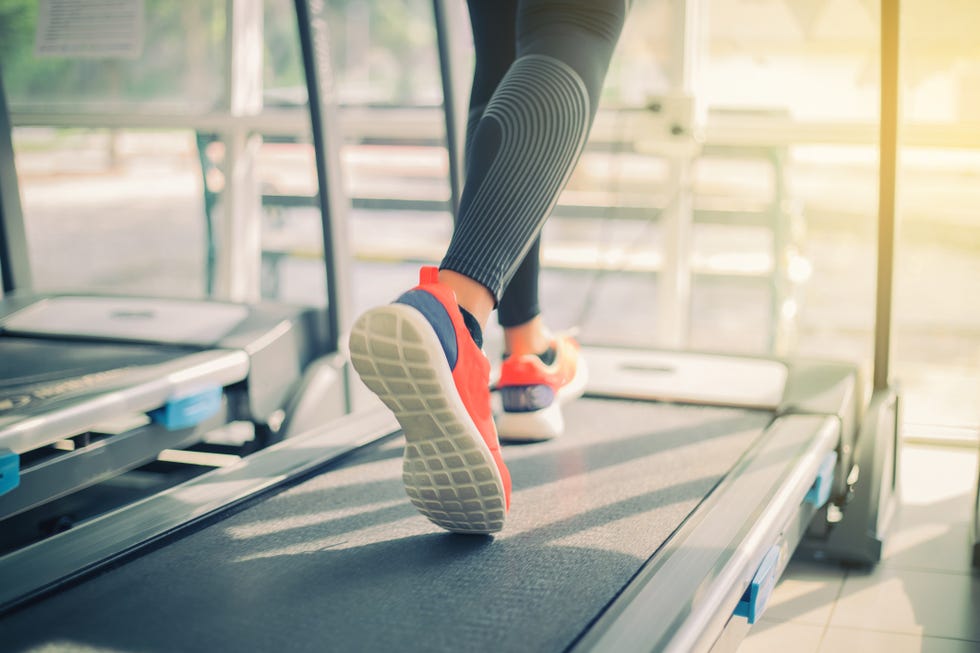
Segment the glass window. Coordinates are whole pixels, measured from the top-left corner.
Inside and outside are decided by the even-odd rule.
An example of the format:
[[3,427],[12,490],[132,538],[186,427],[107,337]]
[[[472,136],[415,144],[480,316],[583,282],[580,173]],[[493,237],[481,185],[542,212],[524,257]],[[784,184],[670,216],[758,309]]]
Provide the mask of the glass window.
[[[36,291],[75,290],[197,297],[212,295],[242,299],[273,298],[324,304],[325,274],[322,258],[322,234],[303,67],[293,3],[285,0],[233,4],[220,0],[195,3],[146,0],[138,28],[141,46],[135,56],[48,56],[38,53],[39,2],[16,0],[4,3],[0,57],[15,130],[14,145]],[[304,246],[296,249],[280,237],[284,227],[296,224]],[[234,53],[253,50],[255,34],[265,43],[260,57],[249,65],[250,58]],[[282,284],[278,276],[283,269],[294,281]],[[226,9],[233,6],[241,13],[231,17]],[[253,229],[260,237],[249,241]]]
[[[873,346],[878,175],[878,9],[870,0],[813,2],[732,0],[687,3],[697,14],[694,48],[677,48],[683,31],[677,2],[636,0],[611,68],[589,144],[544,232],[543,303],[553,328],[579,326],[583,342],[838,358],[860,363],[870,379]],[[220,291],[221,257],[241,234],[227,225],[244,196],[257,205],[261,296],[322,304],[325,285],[315,168],[295,18],[290,0],[262,2],[263,59],[252,75],[261,89],[261,105],[241,112],[232,105],[228,3],[146,0],[144,48],[136,59],[37,58],[34,54],[36,3],[23,0],[0,5],[0,55],[12,109],[31,256],[39,289],[78,288],[197,296]],[[980,269],[980,44],[973,33],[980,9],[971,2],[936,3],[903,1],[902,128],[893,372],[902,385],[909,433],[975,438],[980,416],[980,303],[971,300]],[[419,263],[439,261],[452,231],[441,83],[431,3],[421,0],[390,2],[327,2],[326,6],[342,136],[343,175],[351,205],[349,223],[355,312],[390,299],[410,282]],[[464,2],[449,2],[455,62],[467,80],[473,56]],[[250,181],[231,194],[236,169]]]
[[52,127],[34,126],[14,128],[14,145],[35,291],[88,290],[168,296],[201,297],[205,292],[206,243],[204,213],[205,200],[197,144],[193,130],[161,130]]
[[14,111],[66,111],[80,113],[137,110],[156,110],[184,114],[206,111],[219,105],[226,94],[226,13],[224,0],[207,0],[191,3],[174,2],[170,0],[145,0],[143,20],[139,26],[141,47],[135,56],[80,56],[71,52],[63,56],[38,54],[37,39],[44,36],[38,32],[39,2],[15,0],[3,3],[5,30],[0,53],[3,59],[5,84]]
[[976,442],[980,424],[980,307],[973,298],[980,275],[980,54],[980,46],[973,28],[980,20],[980,6],[969,2],[928,3],[906,1],[902,6],[902,117],[896,257],[893,371],[904,389],[906,432],[911,437]]

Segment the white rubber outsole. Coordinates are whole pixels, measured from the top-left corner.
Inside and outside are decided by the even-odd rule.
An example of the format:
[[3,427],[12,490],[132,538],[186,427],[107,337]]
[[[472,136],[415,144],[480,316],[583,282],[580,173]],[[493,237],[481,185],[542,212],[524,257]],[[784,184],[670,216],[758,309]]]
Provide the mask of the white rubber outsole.
[[418,511],[440,527],[453,532],[487,534],[501,531],[506,513],[504,487],[496,462],[458,395],[450,369],[438,337],[425,317],[418,310],[403,304],[391,304],[370,310],[359,318],[353,327],[350,339],[351,362],[362,380],[394,414],[404,432],[406,440],[403,464],[403,479],[407,495]]
[[561,405],[582,396],[584,392],[588,376],[585,360],[580,356],[574,378],[559,391],[556,401],[546,408],[529,412],[513,412],[501,411],[496,418],[498,433],[501,440],[515,442],[532,442],[553,439],[564,433],[564,420]]

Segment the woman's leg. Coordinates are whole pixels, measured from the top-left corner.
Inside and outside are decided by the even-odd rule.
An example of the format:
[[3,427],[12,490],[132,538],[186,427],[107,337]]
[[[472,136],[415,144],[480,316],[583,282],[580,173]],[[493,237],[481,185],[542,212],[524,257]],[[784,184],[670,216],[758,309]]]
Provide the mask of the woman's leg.
[[[441,266],[452,286],[462,276],[469,286],[459,293],[461,306],[469,311],[468,303],[477,299],[473,313],[482,325],[489,314],[485,307],[503,300],[507,284],[516,278],[514,301],[504,302],[504,326],[513,326],[537,314],[537,257],[529,258],[541,229],[578,158],[595,115],[602,84],[626,14],[625,0],[521,0],[517,6],[516,57],[490,98],[469,136],[467,175],[454,235]],[[472,0],[469,7],[479,15],[492,14],[497,2]],[[478,48],[482,46],[475,27],[474,38]],[[478,106],[482,96],[470,104]]]
[[[479,42],[482,80],[473,100],[474,120],[460,213],[442,269],[422,268],[419,285],[400,296],[394,303],[367,311],[355,322],[350,339],[351,362],[364,383],[392,410],[405,435],[403,479],[410,500],[423,515],[450,531],[490,534],[502,528],[510,504],[511,478],[502,458],[489,398],[489,362],[479,347],[482,327],[536,238],[580,152],[593,117],[605,71],[625,14],[625,6],[593,0],[566,3],[517,1],[516,58],[496,84],[508,51],[502,26],[498,42]],[[502,8],[497,0],[471,1],[477,16],[491,16]],[[495,49],[503,54],[488,68],[486,54]],[[480,110],[484,89],[491,89],[484,109]],[[494,34],[480,30],[481,37]]]
[[[473,148],[474,138],[491,98],[513,63],[517,51],[516,35],[518,0],[467,0],[475,53],[475,62],[469,101],[464,156],[465,179],[472,177],[470,169],[473,160],[486,157],[482,148]],[[482,340],[482,331],[498,299],[482,282],[450,269],[442,269],[439,276],[440,281],[450,286],[456,294],[459,305],[472,316],[477,324],[471,327],[477,340]]]

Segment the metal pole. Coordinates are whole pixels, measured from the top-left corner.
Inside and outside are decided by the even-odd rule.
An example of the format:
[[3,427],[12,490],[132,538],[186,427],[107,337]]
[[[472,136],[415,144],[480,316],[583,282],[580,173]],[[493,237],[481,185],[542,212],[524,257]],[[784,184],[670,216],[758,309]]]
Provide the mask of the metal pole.
[[[257,167],[262,138],[241,125],[232,122],[224,134],[225,144],[224,168],[225,182],[223,194],[219,252],[215,286],[220,297],[234,301],[255,302],[261,300],[261,231],[262,209]],[[228,99],[230,116],[234,117],[261,115],[263,103],[263,2],[259,0],[228,0],[227,5],[228,57]]]
[[899,87],[899,43],[900,39],[899,18],[899,0],[881,0],[881,49],[880,53],[881,79],[879,162],[879,199],[876,314],[874,366],[873,382],[875,390],[887,388],[889,381],[889,368],[893,285],[896,206],[896,184],[898,148]]
[[349,297],[348,275],[351,266],[346,236],[348,200],[345,195],[340,159],[341,137],[331,65],[325,3],[318,0],[295,0],[295,3],[308,98],[318,184],[318,207],[321,213],[324,259],[326,278],[327,324],[328,331],[324,354],[340,351],[340,338],[342,331],[348,327]]
[[2,70],[0,70],[0,282],[2,289],[0,296],[16,290],[30,290],[32,285],[31,269],[29,260],[26,233],[14,160],[14,154],[12,142],[12,123],[8,110],[2,78]]
[[451,212],[455,221],[459,206],[463,178],[461,124],[458,113],[458,95],[456,91],[456,80],[454,76],[453,53],[450,30],[449,17],[444,0],[433,0],[433,8],[440,65],[449,167]]
[[[658,281],[658,345],[671,348],[684,348],[688,345],[691,307],[691,246],[693,235],[693,174],[694,158],[689,152],[669,155],[668,188],[672,189],[672,198],[662,215],[663,250],[662,265]],[[679,98],[697,98],[697,82],[699,53],[703,45],[703,13],[702,0],[674,0],[672,4],[672,38],[670,79],[672,100]],[[692,116],[692,123],[686,126],[688,130],[693,130],[696,117]]]

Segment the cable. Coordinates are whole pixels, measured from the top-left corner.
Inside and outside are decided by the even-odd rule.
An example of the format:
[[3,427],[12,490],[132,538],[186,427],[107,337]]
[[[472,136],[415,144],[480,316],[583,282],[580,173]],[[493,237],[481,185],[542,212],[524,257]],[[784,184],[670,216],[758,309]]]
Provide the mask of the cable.
[[[674,188],[669,196],[667,201],[659,211],[651,211],[637,234],[622,250],[619,264],[608,268],[601,264],[606,247],[610,247],[614,228],[612,221],[616,216],[617,207],[608,206],[604,207],[600,235],[597,245],[600,263],[588,281],[583,294],[582,307],[574,323],[580,327],[594,308],[600,282],[609,274],[622,272],[627,268],[630,254],[634,253],[642,239],[647,236],[651,227],[666,213],[673,208],[680,197],[680,189]],[[626,121],[622,120],[622,110],[617,110],[615,114],[613,155],[614,161],[611,167],[613,174],[612,195],[619,200],[622,190],[622,156],[625,152]]]

